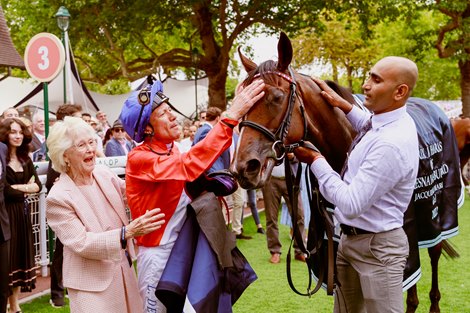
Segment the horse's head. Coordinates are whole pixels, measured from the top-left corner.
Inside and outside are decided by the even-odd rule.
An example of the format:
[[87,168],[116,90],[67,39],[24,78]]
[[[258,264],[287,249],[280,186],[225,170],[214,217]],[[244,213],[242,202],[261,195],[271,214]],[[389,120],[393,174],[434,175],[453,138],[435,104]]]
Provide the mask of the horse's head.
[[[248,85],[255,79],[260,78],[264,80],[266,85],[265,96],[255,104],[246,116],[242,126],[236,157],[231,169],[236,175],[242,187],[251,188],[262,186],[270,175],[273,168],[282,159],[285,152],[284,143],[296,142],[302,138],[303,132],[302,126],[298,127],[289,127],[288,123],[296,123],[302,119],[299,106],[294,104],[299,100],[295,93],[295,84],[294,77],[288,72],[293,53],[291,42],[282,32],[278,45],[278,62],[268,61],[262,63],[258,66],[242,54],[239,48],[239,54],[245,69],[248,73],[247,79],[243,82],[244,86]],[[288,109],[290,100],[293,110],[289,114]],[[254,124],[245,125],[246,120]]]
[[[282,161],[287,153],[294,148],[297,143],[306,138],[322,150],[325,156],[332,154],[337,149],[332,149],[330,143],[325,142],[329,140],[328,133],[322,133],[323,129],[332,130],[345,127],[341,125],[341,117],[321,97],[319,88],[310,78],[293,72],[290,67],[293,51],[291,43],[287,36],[282,32],[278,44],[278,61],[265,61],[258,66],[244,55],[239,48],[240,58],[248,76],[242,85],[247,86],[254,80],[259,78],[264,80],[266,86],[265,91],[265,96],[256,103],[248,113],[240,125],[241,130],[235,157],[230,169],[236,175],[241,186],[246,189],[261,188],[269,177],[274,166]],[[339,163],[332,166],[340,169],[352,137],[341,130],[338,134],[346,136],[346,140],[338,139],[339,144],[346,142]],[[304,102],[309,104],[308,108],[304,108]]]

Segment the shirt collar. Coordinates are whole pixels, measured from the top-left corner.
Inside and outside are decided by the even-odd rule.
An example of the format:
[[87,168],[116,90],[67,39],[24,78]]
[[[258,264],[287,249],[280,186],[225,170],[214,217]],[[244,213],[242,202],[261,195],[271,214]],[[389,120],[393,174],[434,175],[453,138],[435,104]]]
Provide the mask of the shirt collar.
[[404,105],[404,106],[389,112],[379,114],[375,115],[376,114],[372,115],[372,129],[377,129],[387,124],[395,121],[403,117],[406,113],[406,105]]
[[213,128],[212,124],[208,123],[210,122],[205,121],[205,123],[204,121],[202,125],[207,125],[212,129]]
[[42,135],[36,132],[34,132],[34,133],[41,142],[45,141],[45,135]]

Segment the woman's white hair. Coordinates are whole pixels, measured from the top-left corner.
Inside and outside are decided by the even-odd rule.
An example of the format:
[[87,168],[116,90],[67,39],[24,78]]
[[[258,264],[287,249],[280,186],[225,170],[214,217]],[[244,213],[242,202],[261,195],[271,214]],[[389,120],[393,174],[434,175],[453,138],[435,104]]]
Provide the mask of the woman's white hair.
[[64,158],[65,151],[74,145],[74,140],[79,134],[82,135],[86,134],[95,137],[95,132],[93,128],[81,118],[68,116],[62,121],[57,121],[51,128],[46,143],[48,150],[48,154],[52,163],[53,169],[60,173],[65,173],[67,170],[67,165]]

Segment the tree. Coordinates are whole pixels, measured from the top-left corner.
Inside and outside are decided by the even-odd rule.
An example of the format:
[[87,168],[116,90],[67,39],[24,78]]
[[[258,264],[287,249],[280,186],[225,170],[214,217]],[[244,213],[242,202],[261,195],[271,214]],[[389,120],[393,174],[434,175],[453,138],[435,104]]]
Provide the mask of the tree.
[[463,111],[463,115],[469,117],[470,115],[470,2],[467,0],[452,0],[446,1],[436,0],[436,9],[449,17],[447,23],[440,28],[437,40],[436,47],[441,58],[450,58],[457,61],[460,73],[460,81],[461,95]]
[[457,99],[460,94],[458,69],[456,64],[453,60],[439,58],[436,51],[435,46],[439,26],[444,22],[444,17],[437,11],[430,9],[413,12],[415,13],[398,20],[381,23],[374,29],[374,38],[371,44],[379,49],[376,60],[388,55],[395,55],[407,57],[412,60],[418,65],[419,71],[419,78],[416,87],[413,92],[413,96],[425,98],[432,100],[440,100]]
[[[287,31],[314,22],[315,17],[307,21],[301,18],[308,10],[313,16],[324,6],[324,2],[303,0],[289,1],[273,0],[268,2],[259,0],[245,1],[207,0],[157,1],[142,0],[138,1],[114,0],[101,1],[90,0],[86,1],[69,1],[66,5],[73,18],[69,33],[81,74],[84,81],[103,83],[109,80],[121,78],[132,80],[156,71],[160,66],[168,73],[179,68],[196,68],[205,72],[209,80],[209,106],[217,106],[224,109],[226,104],[225,87],[231,50],[244,37],[266,29],[259,26],[270,27],[271,31],[283,28]],[[39,0],[32,2],[17,0],[1,0],[15,40],[23,50],[29,36],[41,31],[58,32],[48,17],[52,17],[59,6],[64,4],[62,0]],[[194,57],[195,51],[199,52],[197,63]]]
[[361,30],[361,25],[357,16],[337,15],[319,18],[322,23],[322,28],[314,31],[315,36],[312,36],[312,31],[309,29],[303,32],[293,40],[295,60],[298,67],[312,63],[315,59],[319,59],[323,64],[330,64],[332,68],[333,80],[338,83],[340,72],[345,70],[348,87],[353,91],[353,72],[361,69],[368,68],[373,55],[375,48],[368,46]]
[[[396,55],[410,58],[417,63],[420,74],[418,83],[412,95],[434,100],[441,99],[454,99],[459,96],[458,71],[455,62],[451,60],[444,60],[439,58],[434,47],[436,40],[437,30],[444,20],[441,14],[427,8],[423,8],[396,17],[392,19],[385,19],[373,25],[367,24],[367,33],[361,31],[362,22],[358,20],[357,15],[346,12],[329,20],[322,19],[326,31],[320,30],[308,31],[306,36],[301,35],[296,41],[301,40],[298,44],[301,48],[296,51],[296,61],[303,65],[313,61],[314,57],[323,58],[324,63],[336,65],[336,72],[344,75],[336,77],[333,69],[333,79],[341,83],[345,81],[354,92],[361,92],[361,86],[370,67],[381,58],[390,55]],[[315,32],[315,36],[310,35]]]

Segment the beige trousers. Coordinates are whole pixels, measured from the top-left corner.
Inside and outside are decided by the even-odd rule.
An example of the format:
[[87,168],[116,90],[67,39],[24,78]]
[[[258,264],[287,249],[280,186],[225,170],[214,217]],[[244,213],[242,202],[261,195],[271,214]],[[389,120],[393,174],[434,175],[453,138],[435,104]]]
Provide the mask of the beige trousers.
[[335,292],[335,298],[334,313],[357,313],[361,312],[374,313],[403,313],[404,309],[402,285],[403,279],[403,274],[409,251],[407,236],[401,227],[394,230],[380,233],[349,236],[343,234],[340,241],[337,258],[337,273],[338,285]]
[[242,216],[244,205],[244,196],[243,198],[244,191],[245,190],[240,187],[233,193],[227,197],[231,197],[232,201],[232,221],[231,219],[232,226],[232,230],[236,235],[241,234],[242,230]]

